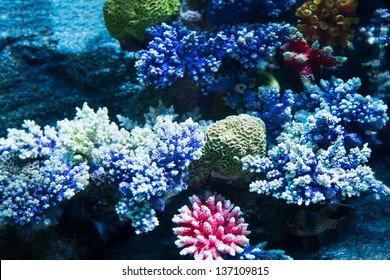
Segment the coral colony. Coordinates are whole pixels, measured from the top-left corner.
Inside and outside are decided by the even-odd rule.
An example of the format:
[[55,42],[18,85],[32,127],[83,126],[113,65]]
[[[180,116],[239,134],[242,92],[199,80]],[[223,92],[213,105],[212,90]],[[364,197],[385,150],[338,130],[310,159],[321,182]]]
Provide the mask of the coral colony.
[[[329,76],[338,74],[333,69],[348,64],[346,48],[351,48],[358,21],[356,13],[357,0],[314,0],[298,5],[294,1],[246,0],[179,1],[175,0],[156,1],[107,0],[103,10],[106,27],[112,37],[118,39],[123,50],[134,51],[136,77],[143,89],[168,90],[181,81],[197,86],[201,97],[218,96],[229,108],[219,120],[205,121],[185,115],[179,116],[170,108],[151,109],[142,125],[119,117],[124,128],[111,121],[106,108],[93,110],[86,104],[77,110],[75,118],[57,121],[57,125],[42,128],[33,121],[25,121],[21,129],[10,128],[6,137],[0,139],[0,224],[2,229],[15,227],[35,232],[56,224],[67,201],[74,200],[80,195],[94,198],[109,205],[108,209],[115,211],[119,220],[130,223],[137,234],[153,231],[159,224],[159,218],[169,202],[188,191],[190,204],[179,209],[172,219],[176,226],[173,230],[181,255],[191,255],[196,259],[291,259],[281,250],[265,250],[266,242],[251,247],[249,241],[251,225],[244,222],[244,212],[227,198],[211,190],[216,179],[233,188],[236,181],[247,186],[240,191],[250,197],[266,195],[305,207],[315,204],[339,203],[364,193],[390,195],[390,189],[377,179],[368,164],[372,145],[379,142],[375,135],[388,121],[387,106],[372,93],[360,91],[361,81],[357,76],[344,79]],[[277,80],[270,72],[284,67],[290,80],[285,84],[281,73]],[[278,17],[295,11],[295,24],[283,23]],[[382,8],[378,13],[388,22],[389,12]],[[376,43],[380,44],[387,35],[382,32]],[[204,177],[193,186],[195,174],[200,176]],[[289,88],[292,79],[296,79],[297,86]],[[103,189],[107,197],[95,190]],[[259,79],[265,75],[269,82]]]

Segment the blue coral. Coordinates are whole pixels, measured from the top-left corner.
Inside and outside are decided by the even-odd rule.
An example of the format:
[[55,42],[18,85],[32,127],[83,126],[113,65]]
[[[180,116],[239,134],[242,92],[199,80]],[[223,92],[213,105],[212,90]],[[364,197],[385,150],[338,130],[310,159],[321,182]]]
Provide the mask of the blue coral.
[[30,223],[49,225],[55,223],[54,218],[51,212],[63,201],[68,200],[87,186],[89,181],[89,168],[85,162],[75,164],[66,158],[65,151],[61,147],[55,130],[47,126],[43,132],[34,122],[26,121],[23,126],[25,130],[10,129],[7,138],[0,139],[0,222],[23,225]]
[[149,28],[148,33],[155,38],[150,42],[147,50],[141,50],[136,54],[139,58],[135,65],[138,72],[138,80],[142,83],[147,85],[152,84],[157,88],[160,87],[166,87],[172,85],[179,77],[183,77],[184,73],[185,65],[180,52],[180,41],[183,35],[179,32],[187,29],[177,29],[164,23],[161,26]]
[[[135,128],[131,133],[135,149],[129,149],[118,144],[109,145],[101,147],[95,152],[97,172],[105,174],[106,178],[117,186],[123,198],[116,208],[121,219],[127,219],[132,218],[132,223],[138,233],[151,230],[156,223],[154,221],[154,210],[163,210],[165,201],[169,197],[174,195],[187,188],[186,180],[190,163],[201,156],[201,148],[203,144],[203,135],[198,125],[189,119],[181,123],[174,122],[172,115],[158,116],[156,122],[153,126],[148,125],[143,128]],[[146,215],[140,214],[138,220],[131,205],[136,205]],[[146,219],[145,215],[152,219]]]
[[149,34],[153,39],[146,50],[142,50],[137,53],[138,59],[135,64],[139,81],[144,84],[163,88],[171,85],[179,78],[184,76],[186,70],[190,78],[204,90],[214,84],[223,65],[222,60],[228,58],[235,60],[244,68],[252,68],[265,61],[274,52],[275,48],[287,41],[290,35],[291,26],[287,24],[256,24],[225,27],[221,30],[216,30],[212,32],[192,31],[182,25],[175,23],[171,26],[164,24],[148,29]]
[[233,91],[229,92],[226,98],[227,104],[235,110],[251,113],[263,120],[267,128],[267,142],[269,146],[275,144],[277,136],[281,133],[283,125],[292,121],[293,117],[292,109],[295,101],[293,92],[291,90],[287,90],[283,93],[275,87],[270,88],[260,87],[257,92],[246,88],[243,92]]
[[307,91],[310,95],[310,97],[319,103],[319,108],[328,110],[335,116],[341,119],[341,123],[348,132],[354,132],[377,131],[384,127],[389,119],[386,112],[387,110],[387,105],[381,100],[368,96],[363,96],[357,93],[357,91],[361,85],[361,82],[359,78],[354,78],[350,79],[346,82],[340,79],[333,78],[330,82],[323,80],[321,82],[321,88],[317,86],[310,87]]
[[[335,203],[352,196],[358,196],[363,192],[370,192],[380,194],[390,194],[390,189],[375,178],[371,168],[365,165],[368,161],[371,151],[365,143],[362,148],[356,147],[346,151],[342,129],[331,114],[321,113],[320,122],[324,122],[324,117],[329,116],[328,123],[333,123],[330,129],[325,126],[313,127],[314,121],[310,121],[305,124],[294,122],[288,126],[278,139],[278,145],[268,151],[268,156],[264,158],[249,156],[242,159],[245,168],[257,174],[265,173],[266,179],[259,178],[250,184],[250,191],[258,193],[271,195],[279,199],[284,199],[289,203],[303,204],[307,205],[323,201]],[[327,143],[326,148],[321,148],[317,145],[322,144]],[[317,131],[319,136],[318,138],[313,137]]]

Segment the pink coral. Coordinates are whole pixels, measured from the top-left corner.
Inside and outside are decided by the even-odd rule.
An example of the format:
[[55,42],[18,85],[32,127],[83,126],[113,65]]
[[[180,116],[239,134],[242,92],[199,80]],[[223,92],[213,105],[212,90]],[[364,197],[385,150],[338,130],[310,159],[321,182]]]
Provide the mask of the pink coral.
[[244,219],[241,217],[242,213],[239,207],[235,207],[230,201],[219,195],[207,193],[202,199],[195,195],[189,198],[191,206],[186,205],[179,209],[180,213],[174,216],[172,221],[179,226],[172,230],[178,237],[175,243],[179,248],[183,248],[180,253],[182,255],[193,254],[195,259],[222,259],[222,255],[227,254],[234,256],[243,252],[245,246],[249,245],[249,240],[246,236],[251,232],[247,230],[248,224],[244,223]]
[[304,84],[309,84],[314,81],[313,73],[317,72],[321,72],[321,68],[330,68],[338,66],[342,64],[346,59],[345,57],[333,56],[333,49],[329,46],[322,48],[320,48],[318,41],[313,43],[311,48],[307,43],[300,35],[294,37],[291,41],[282,47],[284,62],[284,67],[287,69],[292,69],[299,74],[300,77]]

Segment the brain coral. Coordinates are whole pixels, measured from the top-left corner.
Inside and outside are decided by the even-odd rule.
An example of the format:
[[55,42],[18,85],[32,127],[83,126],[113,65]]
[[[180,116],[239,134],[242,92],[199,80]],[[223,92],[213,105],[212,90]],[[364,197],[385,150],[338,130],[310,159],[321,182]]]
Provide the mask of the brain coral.
[[111,36],[119,40],[122,46],[129,50],[134,50],[139,47],[137,45],[131,46],[130,44],[135,41],[140,43],[146,39],[145,28],[146,28],[164,21],[179,11],[180,4],[180,0],[148,0],[144,1],[134,0],[107,0],[104,5],[103,10],[104,19],[106,27]]
[[299,18],[297,28],[305,35],[305,39],[309,42],[319,41],[322,46],[329,46],[333,47],[337,46],[346,47],[351,39],[352,39],[355,31],[350,27],[354,24],[358,24],[358,19],[355,15],[358,2],[357,0],[341,0],[337,1],[331,0],[312,0],[305,3],[296,10],[296,14]]
[[206,128],[205,137],[205,144],[203,148],[203,154],[201,158],[202,164],[207,165],[212,172],[213,176],[222,178],[239,176],[243,172],[242,167],[241,158],[248,155],[253,155],[264,156],[266,147],[266,129],[263,121],[259,118],[245,114],[241,114],[237,116],[230,116],[211,125]]

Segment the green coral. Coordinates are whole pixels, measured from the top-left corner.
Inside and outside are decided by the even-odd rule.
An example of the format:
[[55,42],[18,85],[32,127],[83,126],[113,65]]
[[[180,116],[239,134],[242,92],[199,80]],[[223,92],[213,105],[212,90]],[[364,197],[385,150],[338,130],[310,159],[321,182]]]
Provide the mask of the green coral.
[[122,44],[126,44],[126,41],[135,40],[141,42],[146,39],[145,28],[162,22],[166,20],[171,16],[177,14],[179,10],[180,4],[180,0],[149,0],[145,1],[133,0],[107,0],[104,5],[103,10],[104,19],[106,27],[111,36],[119,40]]
[[234,178],[243,174],[241,159],[248,155],[252,155],[265,156],[266,150],[266,129],[262,120],[256,117],[245,114],[241,114],[237,116],[230,116],[226,118],[208,126],[205,132],[205,144],[202,151],[203,153],[201,160],[203,165],[207,166],[212,172],[212,176],[224,178]]

